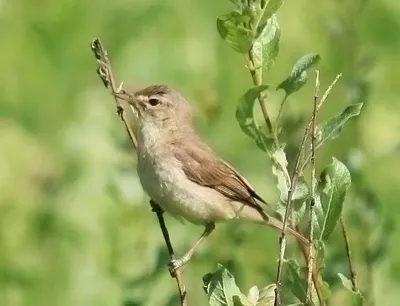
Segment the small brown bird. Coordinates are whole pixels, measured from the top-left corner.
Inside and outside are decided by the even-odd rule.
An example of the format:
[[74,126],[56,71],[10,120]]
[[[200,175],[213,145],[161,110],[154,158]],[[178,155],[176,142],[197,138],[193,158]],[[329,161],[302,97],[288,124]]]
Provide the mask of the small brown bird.
[[[132,94],[125,92],[116,93],[117,97],[127,101],[138,115],[137,138],[137,148],[138,160],[137,169],[139,178],[144,191],[163,209],[167,212],[184,218],[192,223],[205,226],[204,232],[189,251],[181,258],[171,263],[172,270],[177,270],[189,261],[200,242],[214,230],[215,223],[237,219],[258,223],[282,229],[283,225],[280,220],[267,214],[263,208],[257,201],[266,203],[237,171],[227,163],[216,155],[212,149],[200,139],[193,128],[191,111],[189,103],[181,94],[167,86],[161,85],[153,85]],[[285,230],[303,243],[308,244],[308,239],[294,229],[289,227]]]

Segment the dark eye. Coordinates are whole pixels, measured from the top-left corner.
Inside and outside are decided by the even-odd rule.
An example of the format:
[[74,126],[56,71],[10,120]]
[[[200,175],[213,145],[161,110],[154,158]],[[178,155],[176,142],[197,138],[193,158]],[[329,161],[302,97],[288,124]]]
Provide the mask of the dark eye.
[[160,102],[160,100],[155,98],[150,98],[149,101],[148,101],[151,106],[155,106],[159,104]]

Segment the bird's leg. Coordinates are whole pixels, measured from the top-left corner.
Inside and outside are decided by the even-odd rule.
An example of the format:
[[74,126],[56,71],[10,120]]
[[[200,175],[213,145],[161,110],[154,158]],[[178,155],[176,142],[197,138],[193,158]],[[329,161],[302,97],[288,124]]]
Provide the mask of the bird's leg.
[[189,262],[195,251],[200,244],[206,237],[210,235],[215,228],[215,224],[213,223],[207,223],[205,226],[205,230],[199,238],[195,243],[181,258],[173,260],[169,263],[170,271],[171,275],[174,275],[176,271]]

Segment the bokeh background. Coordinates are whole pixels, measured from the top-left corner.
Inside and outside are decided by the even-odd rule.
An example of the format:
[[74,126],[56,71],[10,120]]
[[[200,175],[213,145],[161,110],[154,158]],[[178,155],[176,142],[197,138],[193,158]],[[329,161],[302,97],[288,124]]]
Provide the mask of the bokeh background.
[[[135,157],[122,125],[116,115],[114,102],[96,75],[96,63],[90,49],[90,41],[99,36],[108,50],[118,80],[136,86],[158,83],[171,84],[192,101],[198,130],[212,147],[246,176],[264,198],[273,203],[278,197],[268,158],[240,130],[234,116],[237,100],[252,84],[243,58],[220,39],[216,29],[216,17],[233,9],[230,1],[200,0],[137,0],[89,1],[3,0],[0,4],[0,300],[0,306],[93,305],[177,305],[175,284],[165,268],[168,260],[160,230],[136,176]],[[395,0],[368,1],[364,0],[287,1],[277,14],[282,31],[279,57],[264,82],[276,85],[286,77],[297,58],[308,52],[320,52],[321,87],[325,89],[339,71],[344,75],[320,115],[321,120],[339,112],[349,103],[364,99],[366,104],[361,117],[347,126],[340,138],[331,142],[317,157],[319,168],[329,162],[332,155],[348,162],[358,176],[350,191],[356,195],[358,188],[370,192],[364,200],[372,202],[371,226],[400,218],[400,158],[398,149],[400,141],[400,85],[400,2]],[[264,286],[274,281],[278,248],[277,232],[254,225],[226,225],[218,227],[184,271],[191,305],[207,305],[207,299],[202,288],[202,276],[216,268],[217,262],[226,265],[235,275],[238,283],[245,293],[254,284]],[[357,206],[352,196],[346,201],[347,218],[361,283],[384,305],[397,305],[400,301],[400,233],[396,228],[381,259],[371,267],[363,260],[368,226],[357,215],[365,212],[363,204]],[[294,132],[285,136],[289,142],[298,143],[302,126],[312,107],[313,81],[289,99],[285,117]],[[201,232],[201,228],[166,217],[176,252],[181,254]],[[272,93],[268,107],[272,116],[276,115],[282,93]],[[338,230],[332,241],[331,254],[343,253],[343,244]],[[332,269],[347,274],[346,267],[340,264]]]

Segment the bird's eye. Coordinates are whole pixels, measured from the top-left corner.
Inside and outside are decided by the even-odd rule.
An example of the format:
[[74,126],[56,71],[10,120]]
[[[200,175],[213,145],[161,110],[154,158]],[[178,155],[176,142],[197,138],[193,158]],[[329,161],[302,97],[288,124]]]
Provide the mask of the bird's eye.
[[159,104],[160,102],[160,100],[155,98],[150,98],[149,101],[148,101],[151,106],[155,106]]

